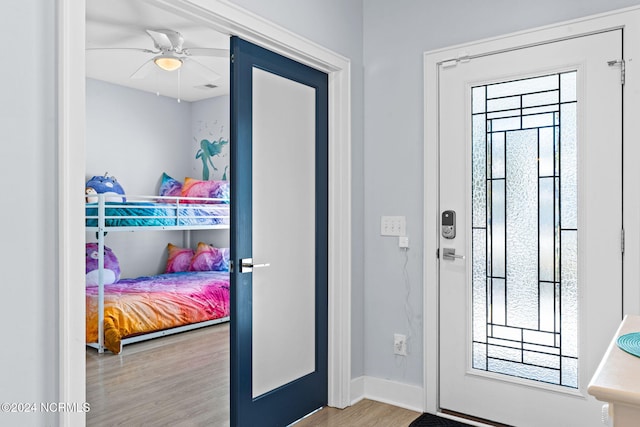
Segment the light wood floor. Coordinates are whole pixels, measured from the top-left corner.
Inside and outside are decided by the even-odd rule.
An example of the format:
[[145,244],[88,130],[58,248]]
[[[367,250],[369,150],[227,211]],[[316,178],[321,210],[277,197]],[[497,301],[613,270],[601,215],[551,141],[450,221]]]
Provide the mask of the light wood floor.
[[419,413],[390,405],[369,400],[362,400],[356,404],[343,410],[327,407],[300,421],[293,426],[296,427],[393,427],[406,427],[415,419],[420,415]]
[[[229,325],[225,323],[176,335],[139,343],[127,345],[119,355],[108,353],[100,355],[95,349],[87,348],[86,356],[87,402],[92,406],[87,415],[87,426],[207,426],[222,427],[229,426],[229,345],[228,341]],[[364,400],[344,410],[325,408],[296,423],[295,427],[325,426],[330,427],[399,427],[408,426],[419,414],[415,412],[377,402]]]

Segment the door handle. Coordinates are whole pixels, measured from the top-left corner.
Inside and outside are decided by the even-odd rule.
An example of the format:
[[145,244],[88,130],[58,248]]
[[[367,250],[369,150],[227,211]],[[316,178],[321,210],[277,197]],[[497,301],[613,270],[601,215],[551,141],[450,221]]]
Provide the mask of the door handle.
[[455,252],[455,248],[443,248],[443,259],[446,260],[452,260],[452,261],[456,259],[465,259],[465,255],[456,255]]
[[247,273],[252,272],[253,268],[258,268],[269,267],[271,263],[266,263],[254,264],[252,258],[247,258],[243,259],[240,259],[240,273]]

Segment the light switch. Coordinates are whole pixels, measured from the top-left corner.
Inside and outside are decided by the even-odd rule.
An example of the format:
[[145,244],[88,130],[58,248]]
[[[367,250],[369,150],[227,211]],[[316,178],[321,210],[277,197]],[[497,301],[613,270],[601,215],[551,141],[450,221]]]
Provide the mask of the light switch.
[[381,236],[404,236],[406,233],[406,220],[405,216],[381,216]]

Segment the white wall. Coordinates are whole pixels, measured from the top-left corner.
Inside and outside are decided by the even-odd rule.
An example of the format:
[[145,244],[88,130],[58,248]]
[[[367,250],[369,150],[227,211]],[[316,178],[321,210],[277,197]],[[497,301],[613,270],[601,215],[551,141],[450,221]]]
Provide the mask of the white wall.
[[[55,3],[48,0],[21,0],[0,3],[0,25],[3,37],[16,41],[23,47],[11,53],[11,64],[0,69],[0,92],[3,98],[0,104],[0,124],[3,140],[0,144],[0,178],[4,185],[0,214],[0,221],[3,225],[0,254],[0,264],[2,275],[0,290],[0,320],[3,347],[0,353],[0,402],[56,402],[58,394],[58,295],[57,276],[58,270],[57,189],[56,42]],[[0,425],[40,426],[55,425],[58,414],[20,414],[0,412]]]
[[[365,341],[365,375],[416,385],[422,385],[422,315],[423,179],[423,53],[434,49],[638,4],[639,0],[538,0],[534,1],[512,0],[458,0],[440,1],[406,0],[391,2],[384,0],[364,0],[365,128],[364,200]],[[409,295],[407,299],[402,275],[404,261],[395,239],[379,236],[380,215],[406,215],[410,242],[408,271]],[[411,334],[407,356],[404,360],[392,354],[392,337],[395,332]],[[410,302],[411,322],[407,322],[406,300]]]
[[191,120],[191,102],[179,102],[174,99],[93,79],[87,79],[86,92],[86,164],[87,178],[107,172],[116,177],[127,194],[156,194],[163,171],[179,179],[189,175],[193,166],[191,162],[192,151]]

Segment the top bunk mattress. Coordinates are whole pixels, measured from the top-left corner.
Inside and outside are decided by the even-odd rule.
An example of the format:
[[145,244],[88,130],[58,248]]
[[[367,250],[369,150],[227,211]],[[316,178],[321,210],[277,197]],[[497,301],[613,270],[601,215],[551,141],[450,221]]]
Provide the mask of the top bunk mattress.
[[104,220],[104,227],[110,228],[121,227],[179,227],[210,226],[229,227],[229,203],[201,203],[195,198],[181,198],[171,203],[140,201],[86,203],[86,227],[98,228]]

